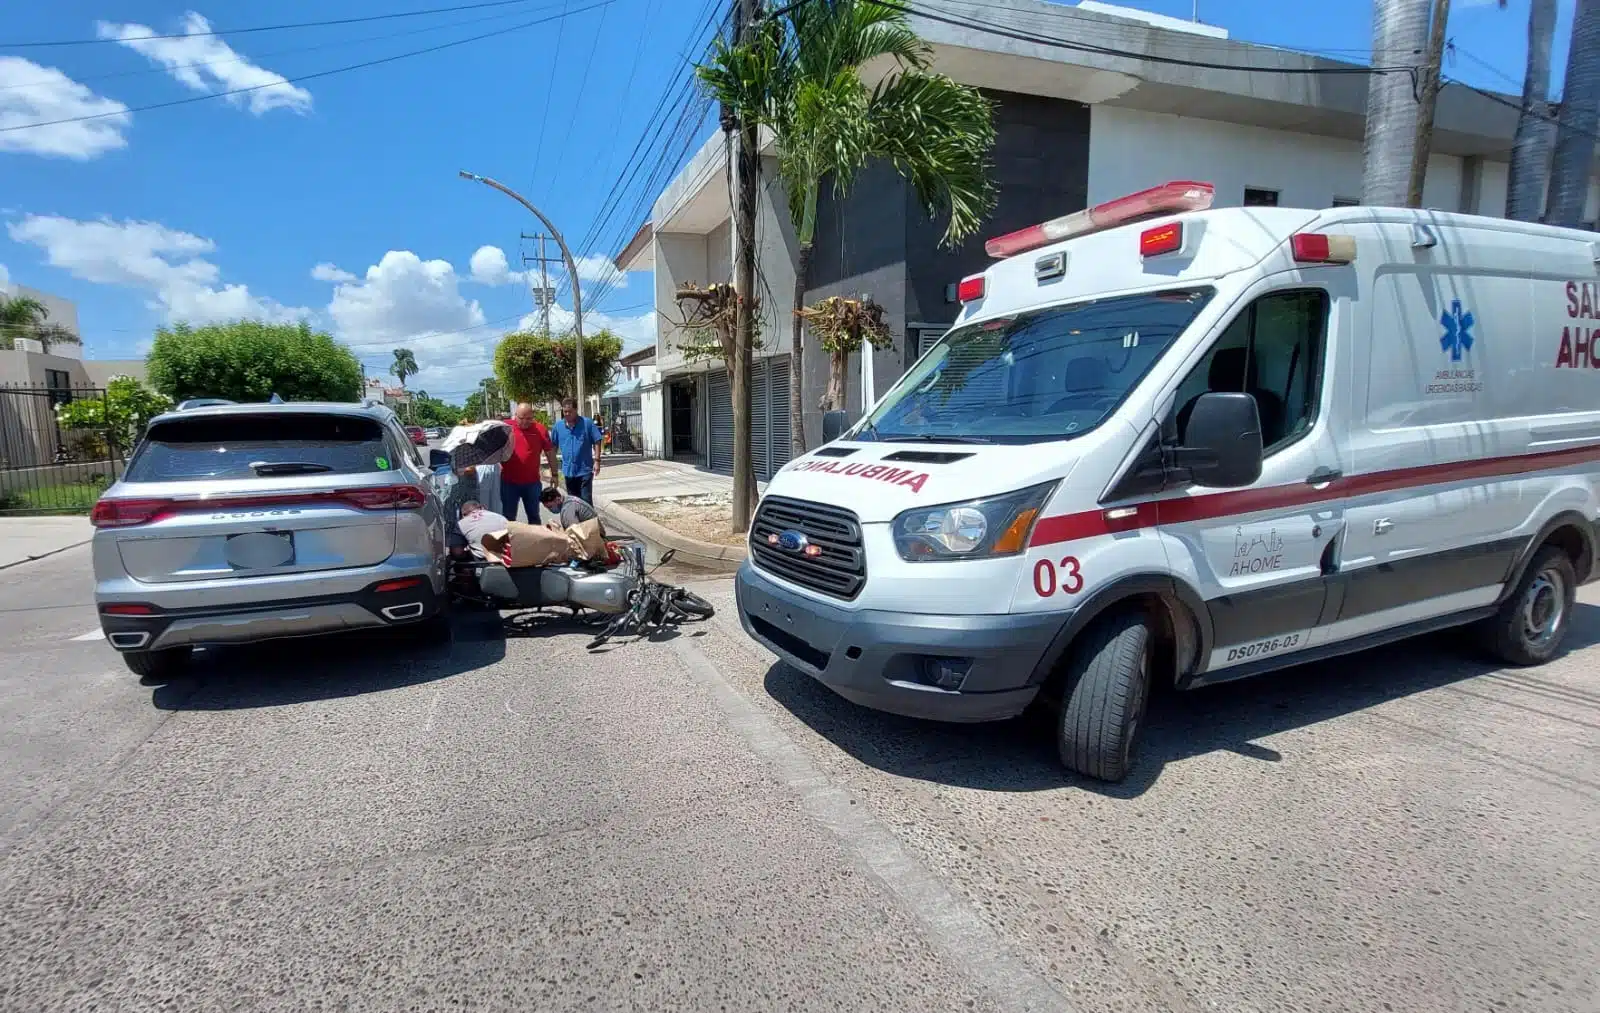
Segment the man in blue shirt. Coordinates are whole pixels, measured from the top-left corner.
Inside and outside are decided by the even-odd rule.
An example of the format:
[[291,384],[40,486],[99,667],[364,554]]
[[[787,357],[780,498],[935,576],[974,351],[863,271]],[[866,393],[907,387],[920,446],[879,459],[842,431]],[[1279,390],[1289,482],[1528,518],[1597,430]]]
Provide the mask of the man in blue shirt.
[[599,473],[601,462],[602,436],[596,422],[578,414],[576,402],[570,398],[562,401],[562,416],[550,429],[558,448],[567,494],[593,504],[593,480]]

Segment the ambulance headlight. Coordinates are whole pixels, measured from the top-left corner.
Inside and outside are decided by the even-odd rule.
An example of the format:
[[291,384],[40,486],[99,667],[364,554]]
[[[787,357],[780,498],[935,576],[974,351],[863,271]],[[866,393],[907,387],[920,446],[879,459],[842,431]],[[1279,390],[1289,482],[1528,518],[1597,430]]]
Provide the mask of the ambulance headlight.
[[918,561],[987,558],[1018,554],[1026,548],[1033,526],[1056,484],[1052,482],[999,496],[959,503],[912,509],[899,514],[891,525],[897,550],[904,560]]

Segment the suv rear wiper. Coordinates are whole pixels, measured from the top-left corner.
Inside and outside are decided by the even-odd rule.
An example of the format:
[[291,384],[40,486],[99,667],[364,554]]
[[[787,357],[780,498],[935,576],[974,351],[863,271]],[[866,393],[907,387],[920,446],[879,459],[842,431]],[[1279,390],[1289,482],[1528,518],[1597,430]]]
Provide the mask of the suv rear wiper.
[[950,435],[920,434],[912,435],[895,435],[880,437],[883,442],[917,442],[967,444],[993,444],[993,440],[982,437]]
[[313,462],[275,462],[257,461],[250,464],[252,470],[261,475],[276,475],[318,473],[324,473],[334,470],[332,466]]

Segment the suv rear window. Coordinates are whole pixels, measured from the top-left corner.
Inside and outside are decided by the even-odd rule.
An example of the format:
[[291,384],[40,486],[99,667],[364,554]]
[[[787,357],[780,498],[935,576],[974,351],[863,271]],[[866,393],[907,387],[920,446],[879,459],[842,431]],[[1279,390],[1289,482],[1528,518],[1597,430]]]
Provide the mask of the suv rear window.
[[273,467],[257,469],[257,465],[277,466],[277,474],[294,473],[294,465],[303,465],[306,474],[352,474],[391,470],[396,464],[386,442],[384,427],[372,419],[335,415],[287,415],[274,413],[171,420],[152,427],[143,445],[129,465],[125,477],[127,481],[142,482],[248,478],[275,472]]

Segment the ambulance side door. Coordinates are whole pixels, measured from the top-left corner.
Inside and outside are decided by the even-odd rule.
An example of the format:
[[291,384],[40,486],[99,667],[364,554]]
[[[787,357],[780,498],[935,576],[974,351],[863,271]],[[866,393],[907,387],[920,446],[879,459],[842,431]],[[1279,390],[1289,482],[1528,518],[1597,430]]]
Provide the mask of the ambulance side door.
[[1343,510],[1337,487],[1345,466],[1339,435],[1345,398],[1336,379],[1343,345],[1341,302],[1322,271],[1293,271],[1266,279],[1241,301],[1239,310],[1180,383],[1164,426],[1180,440],[1188,418],[1184,408],[1207,391],[1246,392],[1256,398],[1262,424],[1264,463],[1259,480],[1245,489],[1223,490],[1189,487],[1180,496],[1159,500],[1159,522],[1175,571],[1193,579],[1208,608],[1213,632],[1211,655],[1200,663],[1204,674],[1308,648],[1322,620],[1343,527]]

